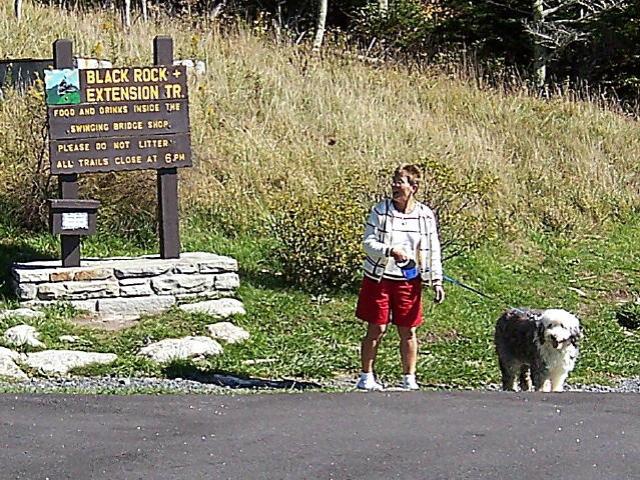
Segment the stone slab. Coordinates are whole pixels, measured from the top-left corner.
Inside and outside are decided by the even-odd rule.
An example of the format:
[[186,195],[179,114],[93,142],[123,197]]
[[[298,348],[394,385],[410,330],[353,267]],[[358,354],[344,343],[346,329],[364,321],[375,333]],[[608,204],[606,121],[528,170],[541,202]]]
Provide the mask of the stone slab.
[[0,377],[4,377],[9,378],[16,380],[27,380],[28,378],[27,374],[22,371],[16,364],[14,360],[8,356],[0,355]]
[[207,325],[207,329],[211,337],[218,340],[222,340],[230,344],[242,342],[249,339],[250,335],[248,331],[229,322],[218,322],[218,323]]
[[7,357],[14,361],[22,361],[26,358],[25,354],[22,354],[5,347],[0,347],[0,357]]
[[54,282],[57,281],[84,281],[103,280],[112,279],[114,276],[114,272],[112,268],[93,267],[89,268],[78,268],[68,271],[57,273],[50,273],[50,281]]
[[124,278],[119,280],[119,284],[122,286],[138,285],[149,284],[150,280],[147,278],[142,277],[134,278],[136,277],[132,278]]
[[199,269],[200,273],[217,273],[225,271],[232,271],[234,272],[238,270],[238,265],[236,260],[230,257],[220,256],[215,256],[218,258],[212,258],[199,262]]
[[25,283],[23,284],[18,284],[14,286],[14,290],[19,300],[32,300],[36,298],[37,292],[37,285],[30,283]]
[[232,290],[239,287],[240,283],[239,276],[235,273],[222,273],[215,276],[213,287],[217,290]]
[[55,301],[66,300],[83,300],[92,298],[111,297],[115,297],[119,295],[119,286],[117,281],[77,281],[50,283],[38,285],[37,298],[41,300],[51,300]]
[[123,285],[120,286],[120,297],[130,297],[147,296],[154,295],[154,291],[152,289],[149,280],[141,284]]
[[224,296],[228,295],[228,292],[224,292],[213,290],[200,293],[196,293],[176,294],[176,300],[180,303],[183,301],[193,301],[197,300],[201,301],[218,299]]
[[[95,313],[97,309],[97,299],[92,299],[88,300],[81,300],[65,301],[63,302],[72,305],[76,309],[82,311],[87,311],[91,313]],[[51,306],[58,302],[50,301],[32,300],[34,301],[21,302],[21,306],[29,308],[34,308],[36,309]]]
[[162,296],[140,297],[106,299],[98,299],[97,306],[97,311],[99,315],[104,315],[108,316],[113,315],[142,314],[156,314],[165,311],[175,304],[175,297],[170,295]]
[[17,346],[17,347],[25,345],[36,348],[46,348],[45,344],[39,340],[39,332],[31,325],[22,324],[14,326],[6,330],[3,335],[4,341],[11,346]]
[[115,276],[119,279],[147,277],[153,277],[168,273],[172,270],[173,266],[162,262],[154,262],[150,261],[146,262],[132,263],[128,265],[120,265],[115,267],[114,270]]
[[173,360],[196,358],[222,354],[223,350],[222,346],[216,341],[211,338],[203,336],[187,336],[189,337],[165,339],[151,344],[142,348],[138,355],[148,357],[155,361],[160,363],[169,362]]
[[9,318],[19,318],[24,320],[33,319],[40,319],[44,317],[44,313],[27,308],[17,308],[19,309],[14,309],[0,310],[0,321]]
[[113,278],[114,273],[112,268],[107,268],[90,266],[80,267],[63,267],[55,268],[42,266],[39,261],[32,264],[15,264],[12,268],[12,273],[15,280],[21,283],[34,283],[53,282],[76,281],[81,281],[104,280]]
[[172,272],[172,273],[179,274],[194,274],[199,273],[199,265],[197,264],[178,264],[173,267]]
[[152,279],[151,285],[155,293],[159,295],[172,294],[182,294],[206,292],[214,287],[214,277],[211,275],[204,275],[196,274],[192,275],[186,274],[177,274],[173,275],[163,276]]
[[112,353],[105,353],[89,352],[69,350],[45,350],[45,351],[27,354],[25,362],[29,367],[39,370],[46,374],[67,374],[70,369],[97,363],[102,364],[107,364],[111,363],[117,359],[117,355]]
[[214,316],[215,317],[225,318],[234,315],[245,315],[246,313],[243,304],[239,300],[231,298],[223,298],[219,299],[181,305],[177,308],[186,312],[195,313],[202,313]]
[[[93,271],[93,275],[99,275],[99,269],[115,270],[117,268],[125,272],[130,270],[135,273],[144,265],[163,270],[166,265],[168,271],[184,270],[178,273],[186,273],[192,269],[189,265],[197,265],[200,273],[212,273],[216,271],[237,271],[238,267],[236,259],[208,252],[183,252],[178,259],[162,259],[157,255],[148,255],[136,257],[123,257],[89,258],[82,259],[80,267],[62,267],[61,260],[42,260],[27,262],[17,262],[12,265],[13,276],[21,283],[27,282],[31,283],[48,282],[52,273],[59,274],[64,271],[74,275],[74,280],[83,280],[80,276],[85,275],[87,271]],[[75,278],[75,274],[80,274],[78,278]]]

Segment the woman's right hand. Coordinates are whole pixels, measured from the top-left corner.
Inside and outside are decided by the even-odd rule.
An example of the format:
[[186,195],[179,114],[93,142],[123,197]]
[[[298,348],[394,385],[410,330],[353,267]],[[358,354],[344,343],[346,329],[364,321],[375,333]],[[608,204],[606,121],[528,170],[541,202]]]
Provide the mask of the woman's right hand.
[[400,263],[405,261],[409,259],[406,253],[402,248],[395,247],[391,249],[390,253],[391,255],[397,263]]

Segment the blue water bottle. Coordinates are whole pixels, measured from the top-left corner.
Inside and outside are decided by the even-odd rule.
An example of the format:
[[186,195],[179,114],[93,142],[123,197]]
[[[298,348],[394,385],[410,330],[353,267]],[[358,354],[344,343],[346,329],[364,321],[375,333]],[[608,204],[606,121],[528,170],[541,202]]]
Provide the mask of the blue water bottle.
[[419,275],[418,267],[414,259],[408,259],[402,262],[395,262],[401,270],[403,275],[406,280],[412,280]]

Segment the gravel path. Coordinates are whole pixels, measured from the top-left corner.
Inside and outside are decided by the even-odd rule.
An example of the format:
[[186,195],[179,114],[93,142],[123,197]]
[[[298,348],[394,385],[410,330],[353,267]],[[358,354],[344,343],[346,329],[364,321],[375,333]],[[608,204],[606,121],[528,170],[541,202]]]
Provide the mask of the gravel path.
[[[301,382],[293,380],[263,380],[253,379],[249,380],[226,375],[211,375],[201,381],[182,379],[93,377],[35,378],[26,381],[10,383],[0,381],[0,392],[27,392],[31,393],[48,392],[83,393],[115,393],[119,394],[136,393],[203,393],[220,394],[243,393],[259,391],[298,391],[310,389],[334,389],[347,390],[353,387],[354,383],[345,381],[333,382]],[[576,391],[606,393],[640,393],[640,377],[621,380],[616,386],[571,384],[566,387],[566,391]],[[445,385],[426,385],[425,389],[450,390],[453,388]],[[489,384],[485,388],[477,390],[496,391],[500,390],[499,384]],[[389,391],[398,390],[392,387]]]

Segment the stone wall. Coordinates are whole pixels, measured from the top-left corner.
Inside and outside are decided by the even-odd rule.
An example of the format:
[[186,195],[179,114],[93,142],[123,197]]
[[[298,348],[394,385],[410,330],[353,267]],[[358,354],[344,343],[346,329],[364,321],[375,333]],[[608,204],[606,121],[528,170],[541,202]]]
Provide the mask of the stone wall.
[[22,306],[31,308],[44,306],[59,302],[67,302],[78,308],[99,316],[136,315],[161,312],[182,301],[201,298],[217,298],[233,296],[234,291],[239,285],[238,267],[236,259],[205,252],[182,253],[180,259],[160,259],[158,255],[130,258],[126,257],[82,260],[80,267],[61,267],[61,260],[15,263],[12,267],[12,277],[14,288]]

